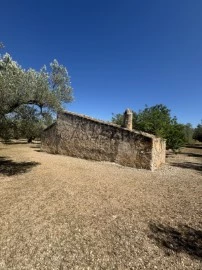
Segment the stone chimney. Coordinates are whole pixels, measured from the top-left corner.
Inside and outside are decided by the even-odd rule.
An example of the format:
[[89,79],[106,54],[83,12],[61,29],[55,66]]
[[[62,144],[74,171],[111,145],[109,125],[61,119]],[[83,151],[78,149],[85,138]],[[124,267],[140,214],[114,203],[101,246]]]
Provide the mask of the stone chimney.
[[124,122],[123,126],[124,125],[123,127],[131,130],[133,129],[132,125],[133,115],[132,111],[129,109],[127,109],[124,113]]

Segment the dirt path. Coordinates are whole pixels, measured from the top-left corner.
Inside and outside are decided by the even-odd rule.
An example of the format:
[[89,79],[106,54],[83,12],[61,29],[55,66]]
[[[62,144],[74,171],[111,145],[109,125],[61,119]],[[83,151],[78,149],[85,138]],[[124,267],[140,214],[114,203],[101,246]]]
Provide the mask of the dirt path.
[[0,146],[0,269],[52,269],[178,269],[202,269],[202,147],[183,149],[183,153],[176,156],[171,154],[168,158],[168,163],[158,171],[154,172],[123,167],[109,163],[88,161],[65,156],[53,155],[41,152],[38,145],[14,144]]

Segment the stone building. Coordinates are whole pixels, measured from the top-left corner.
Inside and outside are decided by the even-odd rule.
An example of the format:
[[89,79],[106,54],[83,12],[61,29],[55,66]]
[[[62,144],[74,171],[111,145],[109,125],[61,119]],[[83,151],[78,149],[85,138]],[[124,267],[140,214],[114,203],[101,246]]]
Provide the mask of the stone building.
[[42,136],[41,146],[44,151],[55,154],[62,154],[80,158],[102,161],[108,161],[117,163],[126,166],[154,170],[158,168],[161,164],[165,163],[165,140],[164,140],[153,135],[138,131],[132,129],[132,113],[129,109],[124,114],[124,128],[114,124],[94,119],[86,116],[64,111],[58,114],[58,117],[56,122],[44,130]]

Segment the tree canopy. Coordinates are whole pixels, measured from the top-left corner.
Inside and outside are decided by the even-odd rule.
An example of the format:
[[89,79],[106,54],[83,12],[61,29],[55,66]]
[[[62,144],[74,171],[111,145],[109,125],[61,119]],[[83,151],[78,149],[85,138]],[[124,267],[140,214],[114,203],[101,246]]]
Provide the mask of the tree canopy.
[[[27,138],[29,142],[34,138],[39,136],[43,128],[52,123],[53,119],[52,114],[57,112],[63,108],[64,104],[73,101],[72,91],[73,92],[67,70],[64,66],[59,64],[57,60],[54,60],[50,65],[49,72],[45,65],[39,72],[31,68],[27,70],[23,69],[15,60],[7,53],[0,57],[0,137],[6,140],[13,137],[16,138],[20,137]],[[4,44],[0,43],[0,48],[2,48]]]
[[[133,125],[134,129],[139,130],[156,135],[165,139],[166,139],[166,144],[168,148],[175,150],[181,147],[185,142],[185,137],[184,126],[178,123],[176,117],[171,117],[170,110],[166,106],[161,104],[156,105],[151,107],[146,106],[144,110],[141,110],[137,113],[133,112]],[[120,113],[112,116],[112,122],[121,125],[123,124],[123,117]]]
[[194,129],[191,123],[188,123],[184,125],[184,130],[186,143],[191,144],[193,143],[193,137]]
[[50,65],[50,72],[48,72],[45,65],[39,72],[31,68],[27,70],[23,69],[17,62],[13,61],[10,55],[7,53],[0,58],[0,116],[3,116],[14,111],[15,109],[24,104],[34,104],[40,108],[41,112],[45,109],[48,109],[56,112],[62,109],[63,103],[71,102],[73,98],[72,95],[72,88],[70,84],[70,79],[67,71],[65,67],[61,65],[55,59]]
[[202,142],[202,123],[200,124],[198,124],[194,131],[193,138],[194,139],[200,141],[198,142]]

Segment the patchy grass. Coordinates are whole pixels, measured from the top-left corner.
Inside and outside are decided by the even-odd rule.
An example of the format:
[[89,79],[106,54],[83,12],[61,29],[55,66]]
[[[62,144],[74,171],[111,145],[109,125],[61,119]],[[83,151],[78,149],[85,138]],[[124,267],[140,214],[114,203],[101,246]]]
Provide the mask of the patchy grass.
[[40,151],[39,145],[16,144],[0,145],[0,196],[1,200],[0,209],[0,269],[117,269],[202,269],[202,223],[201,219],[202,213],[201,207],[202,203],[202,173],[201,169],[202,157],[202,149],[200,145],[195,148],[183,148],[181,154],[175,155],[169,155],[167,164],[157,171],[153,172],[129,168],[109,163],[88,161],[65,156],[51,155]]

